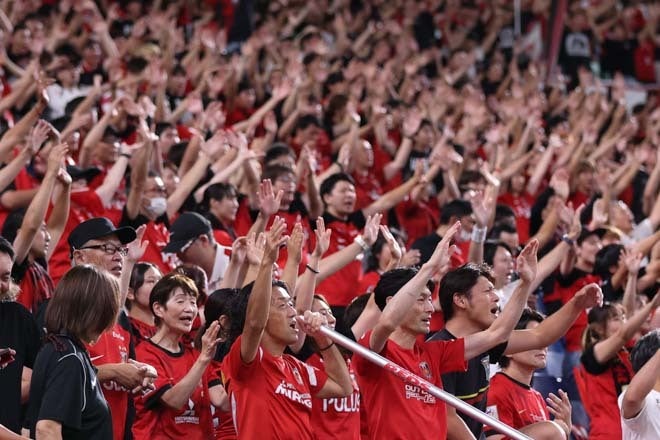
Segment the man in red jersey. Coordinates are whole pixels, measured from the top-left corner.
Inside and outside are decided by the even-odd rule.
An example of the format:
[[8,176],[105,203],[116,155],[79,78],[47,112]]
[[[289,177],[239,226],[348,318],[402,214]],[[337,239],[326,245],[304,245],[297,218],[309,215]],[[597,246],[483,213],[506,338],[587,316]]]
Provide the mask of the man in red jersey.
[[[559,438],[563,435],[569,438],[571,429],[571,405],[567,394],[561,389],[559,393],[560,397],[550,393],[547,406],[539,392],[530,387],[535,370],[544,368],[546,364],[547,347],[538,349],[533,349],[502,357],[499,362],[502,369],[491,380],[488,395],[487,413],[497,419],[535,439],[542,438]],[[525,309],[517,325],[515,330],[523,330],[536,328],[544,319],[542,315],[530,309]],[[489,426],[485,426],[484,431],[487,439],[500,440],[507,438]],[[555,421],[550,423],[550,412],[555,416]]]
[[[228,379],[235,424],[239,439],[269,439],[280,438],[308,440],[314,436],[310,420],[312,409],[312,395],[319,398],[349,396],[352,391],[351,380],[344,359],[333,342],[318,332],[321,325],[327,322],[323,315],[306,311],[304,320],[299,321],[304,331],[314,338],[318,345],[325,365],[325,373],[283,353],[286,347],[297,342],[299,330],[296,321],[296,310],[284,284],[272,281],[272,267],[278,256],[278,248],[288,239],[283,235],[286,228],[285,222],[277,217],[267,235],[265,249],[260,268],[247,304],[247,309],[242,333],[234,342],[224,360],[223,369]],[[231,316],[232,322],[243,317]]]
[[[447,270],[451,254],[449,244],[461,225],[458,221],[446,233],[429,260],[417,272],[413,269],[397,269],[384,273],[374,291],[377,304],[386,304],[376,326],[361,339],[359,343],[442,388],[441,374],[453,371],[465,371],[466,361],[506,340],[517,322],[527,299],[530,281],[536,276],[536,243],[525,248],[519,259],[521,282],[499,319],[489,328],[466,337],[448,341],[434,341],[420,342],[418,337],[429,332],[431,316],[434,310],[428,283],[434,276]],[[445,405],[420,387],[403,383],[399,378],[357,356],[354,361],[359,383],[364,396],[363,402],[369,421],[369,437],[374,439],[387,438],[445,438],[447,434],[446,413]]]

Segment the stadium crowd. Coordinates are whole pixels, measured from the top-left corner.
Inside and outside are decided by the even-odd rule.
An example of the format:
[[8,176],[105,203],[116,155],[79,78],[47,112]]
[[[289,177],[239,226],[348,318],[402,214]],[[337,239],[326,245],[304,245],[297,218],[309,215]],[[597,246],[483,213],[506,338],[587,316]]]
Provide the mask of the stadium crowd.
[[0,439],[415,439],[503,439],[508,437],[444,403],[422,386],[407,383],[329,339],[320,326],[331,328],[534,439],[660,439],[660,97],[660,6],[653,1],[551,0],[285,0],[0,0]]

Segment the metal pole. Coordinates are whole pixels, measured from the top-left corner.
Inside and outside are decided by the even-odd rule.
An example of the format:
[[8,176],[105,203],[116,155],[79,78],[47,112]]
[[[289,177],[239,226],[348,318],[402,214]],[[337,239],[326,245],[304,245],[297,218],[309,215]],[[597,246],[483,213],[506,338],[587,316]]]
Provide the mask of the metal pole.
[[516,41],[517,39],[521,34],[521,1],[519,0],[514,0],[514,33]]
[[532,440],[532,439],[498,420],[491,417],[422,378],[416,375],[374,352],[351,340],[339,333],[327,327],[323,326],[320,331],[326,336],[336,343],[363,357],[402,379],[406,383],[417,386],[446,403],[475,419],[494,428],[499,432],[509,437],[514,440]]

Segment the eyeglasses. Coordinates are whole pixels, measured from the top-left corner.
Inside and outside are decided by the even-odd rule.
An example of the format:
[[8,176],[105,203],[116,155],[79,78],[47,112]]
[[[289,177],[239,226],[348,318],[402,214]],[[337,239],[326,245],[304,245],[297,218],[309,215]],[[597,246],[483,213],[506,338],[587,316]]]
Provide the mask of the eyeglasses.
[[112,244],[103,244],[101,245],[92,245],[80,248],[80,250],[91,249],[98,249],[109,255],[113,255],[118,252],[124,258],[128,253],[128,248],[126,247],[117,246]]

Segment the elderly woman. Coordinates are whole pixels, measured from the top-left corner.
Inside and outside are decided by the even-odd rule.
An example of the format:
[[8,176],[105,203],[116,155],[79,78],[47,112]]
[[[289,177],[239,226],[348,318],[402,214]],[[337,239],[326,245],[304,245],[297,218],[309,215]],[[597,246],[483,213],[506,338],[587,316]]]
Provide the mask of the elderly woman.
[[43,439],[112,439],[112,419],[85,344],[94,344],[101,334],[114,325],[119,309],[119,286],[115,277],[93,266],[81,265],[70,269],[60,281],[48,306],[45,317],[47,340],[36,359],[30,387],[30,405],[27,418],[32,438]]
[[193,281],[186,276],[173,272],[160,279],[151,290],[149,304],[154,316],[156,331],[153,336],[136,347],[136,356],[138,360],[154,366],[158,373],[158,379],[154,382],[155,390],[146,394],[135,400],[137,412],[133,430],[135,440],[183,438],[190,440],[211,438],[212,434],[211,404],[221,406],[226,397],[221,390],[209,390],[207,370],[214,356],[218,340],[218,332],[220,328],[217,322],[211,323],[201,340],[201,350],[197,351],[184,343],[184,339],[190,332],[198,312],[197,300],[198,291]]

